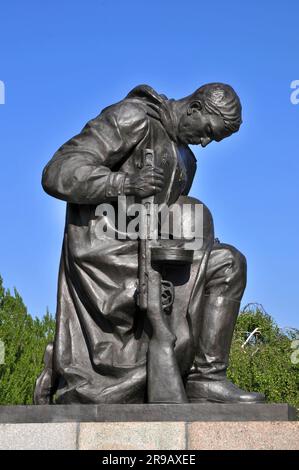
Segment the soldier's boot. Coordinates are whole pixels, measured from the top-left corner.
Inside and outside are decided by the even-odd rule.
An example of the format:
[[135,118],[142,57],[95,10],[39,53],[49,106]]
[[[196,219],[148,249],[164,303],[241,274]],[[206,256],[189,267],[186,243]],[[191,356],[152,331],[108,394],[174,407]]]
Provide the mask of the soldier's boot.
[[206,296],[201,328],[199,334],[199,340],[198,349],[193,366],[188,376],[186,384],[186,393],[190,402],[202,402],[207,401],[225,403],[257,403],[262,402],[266,399],[263,394],[245,391],[239,388],[227,379],[226,374],[228,365],[229,355],[234,329],[240,306],[240,302],[220,296]]

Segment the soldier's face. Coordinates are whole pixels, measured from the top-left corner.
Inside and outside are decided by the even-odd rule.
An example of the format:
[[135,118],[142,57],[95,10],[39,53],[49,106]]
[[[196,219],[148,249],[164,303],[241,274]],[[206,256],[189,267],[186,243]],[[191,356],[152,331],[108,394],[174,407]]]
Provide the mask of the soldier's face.
[[204,147],[214,140],[218,142],[232,134],[225,128],[224,122],[221,116],[208,114],[198,107],[190,107],[186,113],[180,119],[178,128],[179,140],[186,144],[200,145]]

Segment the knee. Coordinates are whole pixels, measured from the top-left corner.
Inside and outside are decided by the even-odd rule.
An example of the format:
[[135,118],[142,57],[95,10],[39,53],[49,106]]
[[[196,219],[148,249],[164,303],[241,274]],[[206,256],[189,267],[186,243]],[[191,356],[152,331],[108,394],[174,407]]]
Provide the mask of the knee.
[[236,248],[228,244],[225,249],[225,256],[227,260],[225,270],[225,276],[230,285],[237,291],[241,291],[241,295],[242,295],[246,286],[247,276],[247,264],[245,256]]
[[218,256],[221,258],[220,263],[221,278],[222,282],[226,287],[229,291],[230,297],[235,298],[241,298],[245,289],[247,280],[247,264],[245,256],[238,250],[234,247],[230,245],[224,244],[220,244],[215,246],[215,250],[218,252]]
[[223,253],[225,261],[224,266],[225,264],[224,270],[225,274],[230,278],[231,282],[242,281],[246,283],[247,271],[247,264],[245,256],[237,249],[230,245],[225,245],[223,249],[224,249],[224,253]]

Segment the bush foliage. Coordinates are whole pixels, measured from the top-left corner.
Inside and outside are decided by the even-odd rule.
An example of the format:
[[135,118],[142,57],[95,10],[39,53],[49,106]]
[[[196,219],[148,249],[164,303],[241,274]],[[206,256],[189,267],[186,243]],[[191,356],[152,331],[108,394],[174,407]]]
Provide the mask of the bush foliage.
[[15,289],[13,296],[9,290],[4,289],[1,277],[0,280],[0,338],[5,349],[4,364],[0,365],[0,404],[32,404],[34,383],[42,368],[42,360],[46,344],[54,337],[55,322],[53,317],[47,312],[42,319],[34,318],[28,313],[21,297]]
[[[265,394],[268,402],[283,402],[291,404],[299,409],[299,363],[294,363],[294,345],[297,346],[298,330],[292,329],[284,331],[279,328],[271,316],[264,312],[261,306],[253,304],[243,310],[239,316],[234,334],[230,357],[230,365],[228,373],[229,378],[240,387],[248,390],[261,392]],[[254,331],[258,327],[257,332],[245,346],[244,344],[250,333]]]
[[[287,402],[299,408],[299,364],[292,363],[291,358],[293,341],[298,332],[291,330],[283,332],[278,327],[273,319],[263,311],[259,305],[248,306],[239,316],[232,345],[228,375],[233,382],[247,390],[263,392],[269,402]],[[46,344],[54,338],[55,320],[48,312],[40,319],[32,317],[28,312],[19,293],[15,289],[13,294],[4,287],[0,277],[0,340],[5,347],[5,363],[0,365],[0,404],[31,404],[35,380],[43,368],[42,360]],[[244,346],[247,337],[257,328],[256,332]]]

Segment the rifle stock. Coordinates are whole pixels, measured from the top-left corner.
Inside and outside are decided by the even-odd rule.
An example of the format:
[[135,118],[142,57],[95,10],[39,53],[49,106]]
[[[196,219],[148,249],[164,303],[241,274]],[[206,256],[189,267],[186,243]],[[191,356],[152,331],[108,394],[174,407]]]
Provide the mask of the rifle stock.
[[[147,363],[148,389],[148,399],[149,403],[186,403],[187,400],[182,379],[175,355],[174,349],[176,338],[170,330],[165,317],[162,302],[162,289],[163,281],[160,273],[152,267],[151,258],[151,251],[154,235],[151,220],[153,213],[154,196],[142,200],[145,210],[141,213],[141,224],[140,231],[142,235],[139,248],[139,308],[146,312],[152,328],[152,335],[149,341]],[[153,149],[145,149],[144,154],[144,165],[151,166],[155,165]]]

